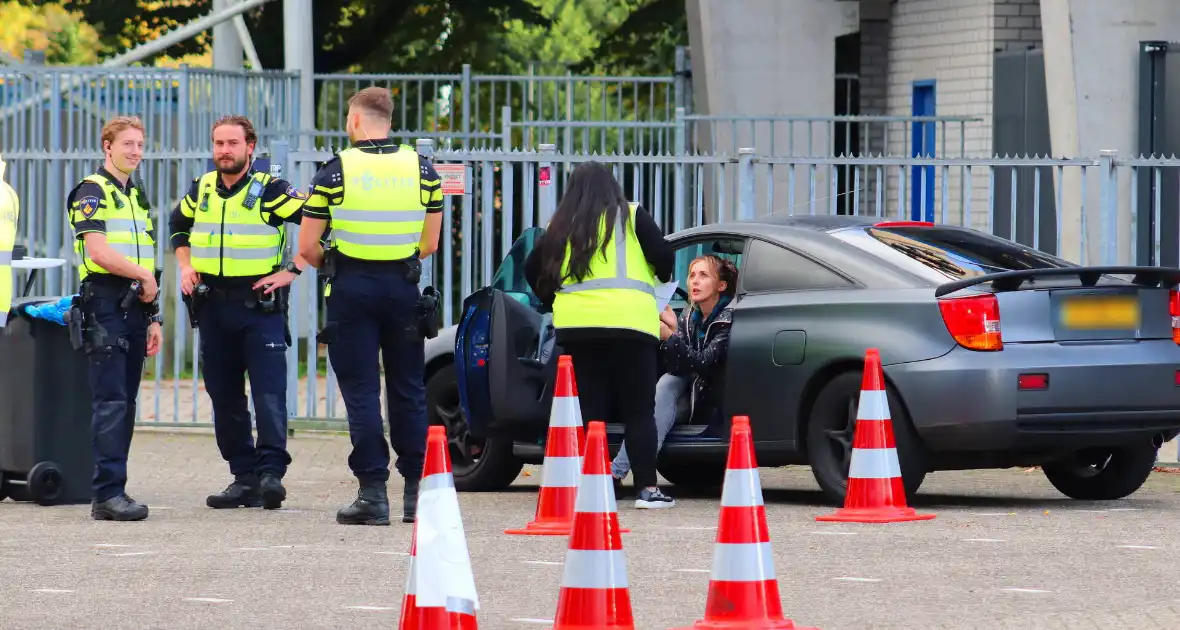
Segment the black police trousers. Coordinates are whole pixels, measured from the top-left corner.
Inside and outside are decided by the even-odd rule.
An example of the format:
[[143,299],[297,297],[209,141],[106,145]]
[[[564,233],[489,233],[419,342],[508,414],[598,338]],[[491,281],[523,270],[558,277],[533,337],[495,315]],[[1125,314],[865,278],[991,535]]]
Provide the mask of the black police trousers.
[[87,346],[89,383],[92,394],[92,449],[94,461],[94,473],[92,483],[92,497],[95,502],[102,502],[124,493],[127,480],[127,461],[133,434],[138,396],[146,352],[146,330],[150,322],[138,302],[127,312],[120,308],[120,290],[106,283],[101,287],[91,285],[95,294],[81,304],[87,323],[93,328],[92,315],[98,330],[88,331],[87,338],[95,341]]
[[[197,315],[205,386],[212,402],[215,437],[220,452],[234,476],[270,474],[283,479],[291,460],[287,447],[287,441],[286,322],[284,312],[263,313],[257,304],[250,305],[244,300],[233,300],[212,297],[203,302]],[[245,379],[248,372],[257,434],[257,444],[252,435],[251,418],[245,390]]]
[[361,483],[387,481],[389,477],[390,453],[385,437],[380,405],[379,353],[384,367],[391,444],[397,455],[396,468],[405,479],[419,479],[422,471],[428,420],[426,410],[424,376],[424,340],[410,341],[406,329],[416,325],[419,288],[406,279],[403,265],[391,265],[385,268],[343,269],[337,272],[328,297],[325,331],[329,355],[347,411],[352,448],[348,461],[351,470]]

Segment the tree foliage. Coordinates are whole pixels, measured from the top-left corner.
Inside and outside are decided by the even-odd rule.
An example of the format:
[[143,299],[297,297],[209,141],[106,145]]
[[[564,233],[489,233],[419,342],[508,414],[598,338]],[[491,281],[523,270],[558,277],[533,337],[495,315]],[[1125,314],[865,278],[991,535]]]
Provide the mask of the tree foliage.
[[602,38],[599,45],[588,59],[576,67],[576,71],[589,71],[593,69],[609,72],[643,74],[665,74],[674,67],[676,46],[688,46],[687,16],[685,0],[634,0],[634,7],[625,21]]
[[26,6],[14,1],[0,2],[0,49],[19,59],[29,50],[42,51],[46,54],[46,63],[79,65],[96,63],[100,52],[99,34],[94,27],[84,22],[81,13],[68,11],[58,3],[44,3],[37,7]]

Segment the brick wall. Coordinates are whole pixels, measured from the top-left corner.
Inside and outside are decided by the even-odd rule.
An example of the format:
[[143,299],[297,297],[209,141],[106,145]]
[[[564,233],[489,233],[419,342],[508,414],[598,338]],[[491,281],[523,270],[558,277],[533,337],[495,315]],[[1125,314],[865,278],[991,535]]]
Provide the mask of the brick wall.
[[1020,50],[1042,47],[1042,36],[1040,14],[1040,0],[994,0],[995,28],[995,47],[997,51]]
[[[983,120],[967,123],[962,133],[958,124],[950,124],[938,126],[936,144],[941,157],[986,157],[992,153],[992,78],[996,14],[993,0],[900,0],[892,6],[889,34],[887,97],[887,115],[908,116],[912,113],[913,82],[921,80],[935,80],[936,115],[972,117]],[[934,209],[936,220],[962,224],[964,183],[959,166],[946,169],[948,201],[943,208],[943,169],[936,169]],[[973,227],[985,227],[987,222],[988,175],[986,168],[975,168],[971,178],[971,223]],[[906,201],[904,209],[898,207],[899,166],[887,168],[887,214],[892,217],[909,215],[912,170],[906,169]],[[910,152],[910,129],[898,123],[890,126],[888,145],[890,155],[908,156]]]

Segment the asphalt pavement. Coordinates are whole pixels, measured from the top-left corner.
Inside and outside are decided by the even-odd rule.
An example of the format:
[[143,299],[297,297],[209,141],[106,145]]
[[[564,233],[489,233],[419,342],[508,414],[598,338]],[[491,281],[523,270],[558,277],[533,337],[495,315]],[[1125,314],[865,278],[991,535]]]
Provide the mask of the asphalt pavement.
[[[86,506],[46,507],[0,502],[0,629],[55,628],[397,628],[412,526],[348,527],[335,524],[334,511],[352,500],[356,489],[347,469],[348,438],[300,435],[289,442],[295,460],[286,481],[290,497],[284,509],[215,511],[204,507],[204,497],[230,482],[211,435],[138,431],[133,447],[129,492],[152,508],[151,518],[141,523],[93,522]],[[1139,493],[1126,500],[1099,504],[1066,500],[1034,469],[932,473],[912,504],[938,516],[932,521],[883,525],[818,524],[813,517],[830,511],[805,466],[760,470],[784,612],[799,625],[824,629],[1174,629],[1180,627],[1180,595],[1173,572],[1180,558],[1180,474],[1156,473]],[[483,629],[548,628],[555,612],[567,539],[503,535],[503,529],[522,526],[533,517],[540,470],[529,466],[510,491],[459,496],[480,599],[479,624]],[[643,512],[620,500],[620,520],[633,531],[623,537],[637,628],[659,630],[689,625],[703,614],[719,503],[715,494],[688,495],[673,488],[679,504],[671,510]],[[396,476],[390,494],[401,495]]]

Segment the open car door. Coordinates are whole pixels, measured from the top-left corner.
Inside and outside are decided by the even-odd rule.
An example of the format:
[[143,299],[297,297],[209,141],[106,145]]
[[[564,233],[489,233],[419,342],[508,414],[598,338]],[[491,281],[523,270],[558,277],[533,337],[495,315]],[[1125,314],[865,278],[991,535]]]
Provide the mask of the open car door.
[[524,278],[524,262],[544,232],[543,228],[535,227],[524,231],[518,238],[497,270],[491,285],[480,289],[464,300],[461,320],[457,326],[455,352],[460,401],[468,417],[470,430],[477,436],[506,435],[530,440],[547,425],[556,371],[554,332],[549,313],[541,313],[543,306]]

